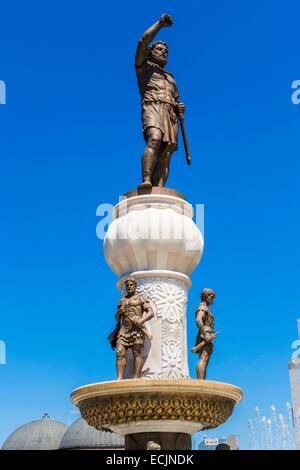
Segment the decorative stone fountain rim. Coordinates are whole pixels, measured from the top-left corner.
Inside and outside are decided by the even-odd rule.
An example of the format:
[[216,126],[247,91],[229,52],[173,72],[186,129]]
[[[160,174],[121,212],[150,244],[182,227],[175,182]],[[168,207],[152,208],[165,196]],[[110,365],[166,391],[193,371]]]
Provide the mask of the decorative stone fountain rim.
[[94,383],[80,387],[74,390],[71,395],[71,401],[77,406],[83,400],[96,397],[107,397],[111,395],[127,395],[131,393],[162,393],[169,392],[184,394],[184,393],[193,394],[201,394],[225,397],[233,400],[237,404],[243,399],[243,391],[238,387],[233,385],[221,382],[206,380],[190,379],[178,380],[154,379],[144,379],[127,379],[119,381],[110,381]]
[[214,428],[224,423],[231,415],[235,406],[243,397],[242,391],[237,387],[229,384],[211,381],[187,379],[183,380],[149,379],[129,379],[125,380],[96,383],[78,388],[71,395],[72,402],[79,407],[82,416],[88,424],[100,430],[107,429],[125,436],[131,434],[150,432],[173,432],[191,434],[201,430]]

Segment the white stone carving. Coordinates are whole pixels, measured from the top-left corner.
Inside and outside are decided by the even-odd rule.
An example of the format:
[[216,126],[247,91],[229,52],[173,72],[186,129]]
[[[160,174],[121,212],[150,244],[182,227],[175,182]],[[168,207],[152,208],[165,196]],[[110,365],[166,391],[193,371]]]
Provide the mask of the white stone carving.
[[[155,313],[155,317],[145,325],[153,337],[151,343],[146,342],[143,353],[144,359],[143,376],[149,378],[156,378],[177,379],[189,377],[186,350],[186,316],[187,294],[187,286],[185,281],[176,278],[176,273],[170,273],[170,276],[158,276],[140,277],[138,273],[133,273],[138,282],[137,291],[147,297]],[[128,356],[128,366],[131,361],[129,354]],[[124,284],[122,288],[125,295]]]
[[184,286],[182,282],[171,278],[162,277],[160,278],[147,278],[139,282],[138,290],[146,294],[153,304],[154,304],[157,316],[161,317],[171,323],[174,323],[182,321],[187,300],[187,292],[186,286]]

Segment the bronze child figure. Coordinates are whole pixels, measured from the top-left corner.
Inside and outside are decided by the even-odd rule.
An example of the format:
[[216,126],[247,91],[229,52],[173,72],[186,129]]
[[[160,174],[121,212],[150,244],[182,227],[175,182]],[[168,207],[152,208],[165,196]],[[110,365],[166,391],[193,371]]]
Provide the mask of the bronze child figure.
[[145,337],[151,340],[151,337],[143,324],[154,316],[154,312],[149,303],[148,299],[143,295],[136,293],[137,284],[136,279],[131,277],[126,280],[125,283],[127,293],[119,302],[115,318],[118,323],[117,327],[108,338],[113,348],[116,347],[116,356],[117,354],[116,364],[118,380],[123,380],[126,366],[126,355],[128,347],[132,350],[134,360],[134,374],[133,378],[140,378],[143,364],[142,356],[141,352],[144,344]]
[[160,30],[173,24],[173,18],[167,14],[163,14],[157,22],[144,32],[138,43],[136,52],[135,63],[138,85],[141,97],[143,130],[146,146],[142,159],[142,175],[143,181],[139,188],[150,188],[154,186],[165,186],[169,173],[169,167],[172,154],[178,148],[178,113],[181,117],[185,109],[184,104],[180,102],[178,89],[174,77],[165,68],[168,58],[168,45],[162,41],[157,41],[148,46]]

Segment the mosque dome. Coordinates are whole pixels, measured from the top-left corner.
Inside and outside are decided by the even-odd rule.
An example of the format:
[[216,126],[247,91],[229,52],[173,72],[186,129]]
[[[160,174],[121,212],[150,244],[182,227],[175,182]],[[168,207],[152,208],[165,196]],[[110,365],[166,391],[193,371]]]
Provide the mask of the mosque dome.
[[87,424],[87,423],[83,418],[79,418],[68,428],[63,437],[60,444],[60,449],[125,449],[125,439],[121,436],[115,433],[108,431],[100,431]]
[[60,422],[53,420],[46,412],[41,419],[24,424],[15,431],[7,438],[2,447],[2,450],[51,450],[58,449],[62,438],[68,428],[68,426]]

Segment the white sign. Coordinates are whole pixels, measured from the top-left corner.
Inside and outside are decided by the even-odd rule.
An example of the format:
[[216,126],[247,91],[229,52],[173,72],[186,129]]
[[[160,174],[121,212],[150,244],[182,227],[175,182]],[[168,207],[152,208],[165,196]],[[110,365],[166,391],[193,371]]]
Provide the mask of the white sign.
[[292,103],[296,105],[299,105],[300,103],[300,80],[294,80],[292,84],[292,89],[293,89],[297,90],[293,92],[291,96]]
[[205,446],[209,447],[210,446],[217,446],[219,443],[219,439],[217,438],[213,438],[209,439],[206,439],[204,440]]

